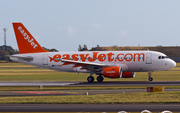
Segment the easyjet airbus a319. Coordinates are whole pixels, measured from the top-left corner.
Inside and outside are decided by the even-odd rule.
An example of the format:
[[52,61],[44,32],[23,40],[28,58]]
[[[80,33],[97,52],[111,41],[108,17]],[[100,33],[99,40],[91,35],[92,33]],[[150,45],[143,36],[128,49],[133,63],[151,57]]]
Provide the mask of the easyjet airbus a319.
[[10,59],[19,62],[26,64],[32,65],[49,69],[54,70],[68,72],[86,73],[90,73],[90,75],[87,79],[88,82],[93,82],[94,80],[93,74],[97,74],[97,80],[98,82],[102,82],[104,78],[102,77],[115,78],[130,78],[135,77],[135,72],[148,72],[149,77],[148,81],[152,81],[153,79],[151,76],[151,72],[156,71],[168,70],[176,66],[176,63],[165,55],[165,54],[159,52],[153,51],[98,51],[94,51],[72,52],[50,52],[43,49],[35,39],[24,26],[22,23],[16,22],[17,23],[13,23],[14,30],[20,54],[18,54],[10,56]]

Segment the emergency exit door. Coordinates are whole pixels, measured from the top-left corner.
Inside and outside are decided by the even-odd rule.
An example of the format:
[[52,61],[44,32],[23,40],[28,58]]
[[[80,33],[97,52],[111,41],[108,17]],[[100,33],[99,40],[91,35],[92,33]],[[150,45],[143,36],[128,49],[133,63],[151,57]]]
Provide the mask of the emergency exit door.
[[42,60],[43,65],[48,65],[48,56],[49,55],[45,54],[43,56],[43,62]]
[[152,62],[152,53],[146,53],[146,64],[151,64]]

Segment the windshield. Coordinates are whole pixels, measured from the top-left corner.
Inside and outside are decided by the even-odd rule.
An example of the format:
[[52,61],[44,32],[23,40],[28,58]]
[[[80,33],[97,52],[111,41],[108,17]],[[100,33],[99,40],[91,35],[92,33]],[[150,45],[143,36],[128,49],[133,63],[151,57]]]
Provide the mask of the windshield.
[[158,59],[167,59],[169,57],[167,56],[159,56]]

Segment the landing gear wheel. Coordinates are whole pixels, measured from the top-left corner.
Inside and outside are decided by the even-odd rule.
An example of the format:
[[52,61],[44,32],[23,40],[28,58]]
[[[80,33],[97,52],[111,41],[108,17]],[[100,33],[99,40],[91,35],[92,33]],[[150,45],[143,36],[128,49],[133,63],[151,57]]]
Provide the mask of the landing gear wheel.
[[149,81],[153,81],[153,78],[151,77],[152,75],[151,76],[152,72],[153,71],[148,71],[149,78],[148,79]]
[[149,81],[153,81],[153,78],[151,77],[148,78]]
[[101,76],[98,76],[97,79],[98,82],[101,82],[105,79]]
[[93,76],[89,76],[87,79],[88,82],[94,82],[94,77]]

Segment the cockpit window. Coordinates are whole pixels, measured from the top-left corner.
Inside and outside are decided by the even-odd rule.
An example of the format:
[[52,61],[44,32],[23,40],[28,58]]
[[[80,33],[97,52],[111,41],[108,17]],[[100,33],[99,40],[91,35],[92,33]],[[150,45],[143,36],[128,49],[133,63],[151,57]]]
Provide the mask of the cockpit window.
[[163,56],[159,56],[158,59],[161,59],[162,57]]
[[159,56],[158,59],[165,59],[169,57],[166,56]]

